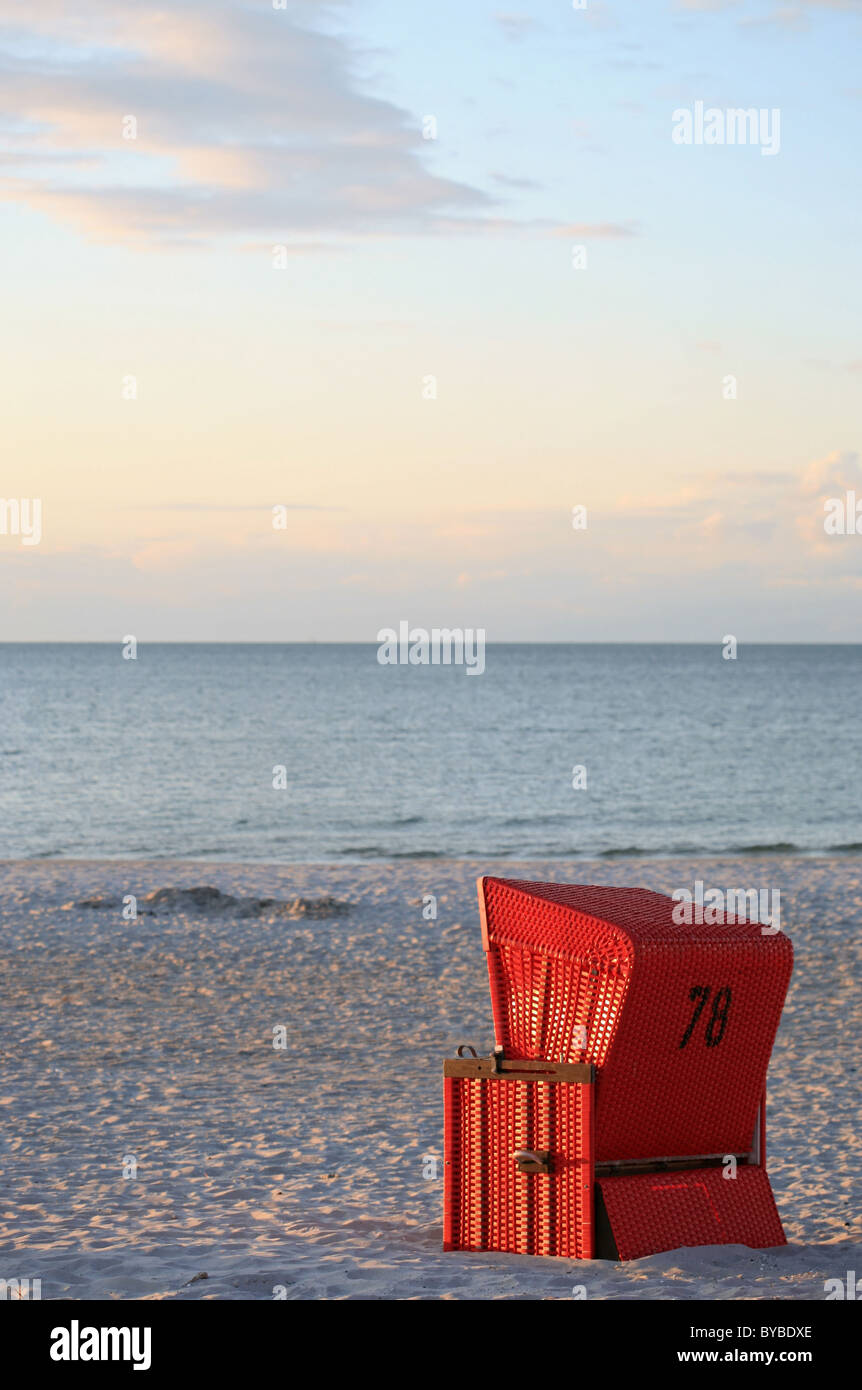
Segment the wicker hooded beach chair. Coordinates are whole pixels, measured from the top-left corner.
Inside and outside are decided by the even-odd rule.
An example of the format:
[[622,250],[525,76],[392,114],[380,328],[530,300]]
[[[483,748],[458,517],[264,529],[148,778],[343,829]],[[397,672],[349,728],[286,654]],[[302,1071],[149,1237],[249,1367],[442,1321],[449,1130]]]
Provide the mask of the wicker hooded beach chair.
[[676,923],[672,899],[646,890],[562,885],[487,877],[479,880],[480,914],[490,982],[496,1045],[492,1058],[453,1058],[445,1063],[445,1248],[629,1259],[684,1245],[739,1243],[756,1248],[786,1242],[765,1169],[765,1087],[767,1067],[792,969],[791,942],[780,931],[719,913],[715,922]]

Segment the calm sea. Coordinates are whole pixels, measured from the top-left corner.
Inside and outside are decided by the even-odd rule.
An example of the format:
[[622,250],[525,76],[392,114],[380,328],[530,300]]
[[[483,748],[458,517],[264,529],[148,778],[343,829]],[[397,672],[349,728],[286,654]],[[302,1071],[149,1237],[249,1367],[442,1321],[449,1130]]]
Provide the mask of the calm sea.
[[[374,645],[141,645],[136,660],[123,660],[121,645],[0,645],[0,854],[2,858],[168,856],[254,861],[334,861],[433,856],[529,858],[768,851],[862,851],[862,648],[854,646],[740,646],[737,660],[724,660],[718,645],[494,645],[488,647],[484,674],[468,676],[464,667],[379,666]],[[586,788],[573,789],[573,767],[585,768]],[[277,767],[286,786],[273,787]]]

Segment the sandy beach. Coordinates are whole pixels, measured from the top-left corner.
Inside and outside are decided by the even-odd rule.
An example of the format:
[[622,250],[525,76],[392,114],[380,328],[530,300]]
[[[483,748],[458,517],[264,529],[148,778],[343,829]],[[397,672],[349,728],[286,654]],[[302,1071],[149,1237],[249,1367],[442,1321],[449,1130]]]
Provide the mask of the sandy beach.
[[[576,1284],[600,1299],[824,1299],[824,1281],[862,1267],[858,1118],[859,925],[862,918],[862,857],[531,864],[428,860],[340,867],[44,861],[0,863],[0,983],[5,1043],[0,1105],[0,1274],[42,1280],[42,1298],[301,1299],[569,1299]],[[442,1253],[442,1061],[462,1041],[488,1052],[493,1039],[473,880],[478,873],[643,886],[667,892],[695,882],[780,888],[783,927],[794,941],[796,968],[769,1071],[768,1167],[789,1245],[772,1251],[717,1247],[675,1251],[626,1264]],[[137,897],[137,920],[123,920],[123,898]],[[437,898],[437,920],[423,920],[422,900]]]

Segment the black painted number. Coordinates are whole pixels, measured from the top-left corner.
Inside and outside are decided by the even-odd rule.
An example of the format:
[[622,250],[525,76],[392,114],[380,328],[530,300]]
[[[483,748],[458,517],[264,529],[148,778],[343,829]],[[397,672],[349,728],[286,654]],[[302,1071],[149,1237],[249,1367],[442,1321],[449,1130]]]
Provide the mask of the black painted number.
[[[706,1046],[715,1048],[722,1040],[726,1029],[732,996],[730,987],[723,987],[713,995],[711,1012],[706,1024],[705,1035]],[[694,1011],[679,1046],[681,1050],[686,1047],[691,1038],[701,1014],[712,992],[712,986],[700,985],[692,988],[688,996],[691,1002],[697,1001]]]
[[689,997],[691,1001],[699,999],[691,1019],[680,1044],[680,1049],[685,1048],[690,1039],[710,992],[710,986],[694,986],[690,992]]

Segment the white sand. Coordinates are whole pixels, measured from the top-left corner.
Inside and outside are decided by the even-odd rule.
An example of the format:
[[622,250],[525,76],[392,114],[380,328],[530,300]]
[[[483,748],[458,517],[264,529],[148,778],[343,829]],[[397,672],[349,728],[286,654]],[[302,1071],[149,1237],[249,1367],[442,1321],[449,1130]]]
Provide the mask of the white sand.
[[[637,861],[565,866],[438,862],[336,868],[50,862],[0,864],[0,976],[4,1045],[0,1108],[0,1278],[41,1278],[44,1298],[270,1298],[279,1284],[290,1298],[567,1298],[578,1283],[594,1298],[823,1299],[825,1279],[862,1269],[858,1141],[859,926],[862,915],[862,860],[760,858],[738,863]],[[423,1155],[442,1155],[441,1061],[463,1040],[491,1049],[490,1009],[473,883],[478,872],[650,886],[667,892],[703,877],[708,885],[780,887],[783,925],[795,941],[796,969],[769,1076],[769,1169],[789,1245],[767,1253],[736,1246],[682,1250],[625,1264],[441,1253],[442,1181],[423,1178]],[[303,906],[246,917],[241,903],[220,911],[179,902],[125,923],[118,908],[63,908],[76,901],[208,883],[238,898],[334,898],[355,904],[349,916],[302,917]],[[437,922],[422,920],[421,899],[428,892],[438,898]],[[125,1182],[121,1165],[126,1154],[137,1156],[138,1176]],[[287,1027],[287,1051],[271,1046],[276,1025]]]

